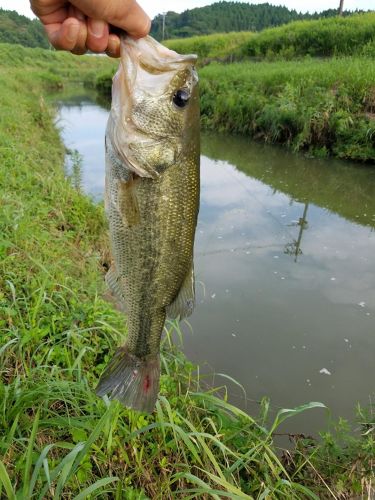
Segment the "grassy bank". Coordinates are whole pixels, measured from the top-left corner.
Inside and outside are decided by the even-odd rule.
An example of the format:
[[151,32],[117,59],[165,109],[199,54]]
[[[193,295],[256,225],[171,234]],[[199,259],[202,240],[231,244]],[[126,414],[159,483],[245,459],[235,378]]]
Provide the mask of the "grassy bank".
[[64,149],[53,123],[54,116],[42,97],[50,83],[50,75],[55,65],[60,86],[71,78],[85,77],[91,71],[98,71],[98,60],[48,53],[46,65],[32,52],[26,51],[23,63],[16,65],[3,58],[0,67],[0,185],[1,189],[0,240],[0,498],[11,498],[103,498],[129,499],[204,498],[320,498],[361,493],[370,495],[374,446],[371,416],[360,414],[361,434],[351,438],[342,424],[337,435],[325,434],[320,445],[310,439],[296,438],[294,450],[282,457],[274,445],[274,435],[282,421],[306,409],[284,410],[271,418],[266,400],[259,408],[259,414],[255,419],[227,403],[224,390],[204,390],[196,370],[174,346],[172,340],[178,333],[176,325],[168,324],[163,349],[161,393],[156,412],[149,416],[126,410],[118,404],[100,400],[92,393],[99,375],[114,349],[126,334],[123,318],[104,297],[103,273],[108,266],[107,233],[102,208],[74,190],[63,174]]
[[234,133],[243,134],[265,142],[284,144],[296,151],[306,151],[317,156],[334,156],[345,159],[349,159],[374,163],[375,159],[375,97],[373,84],[375,80],[375,61],[369,58],[340,58],[342,59],[267,62],[226,65],[213,64],[202,69],[201,74],[202,112],[202,121],[205,128]]
[[259,32],[248,32],[226,33],[177,39],[166,40],[165,44],[170,48],[182,53],[197,53],[204,62],[208,59],[229,59],[233,57],[239,59],[249,58],[266,59],[289,59],[308,56],[313,57],[325,57],[359,55],[373,57],[375,53],[375,12],[370,13],[352,15],[348,17],[337,17],[314,20],[295,21],[278,27],[266,29]]
[[[164,43],[167,47],[181,54],[198,54],[201,59],[223,59],[242,55],[243,46],[246,46],[248,41],[256,36],[256,33],[246,32],[236,32],[230,33],[214,34],[202,36],[197,36],[186,38],[167,40]],[[201,64],[200,60],[197,64]]]

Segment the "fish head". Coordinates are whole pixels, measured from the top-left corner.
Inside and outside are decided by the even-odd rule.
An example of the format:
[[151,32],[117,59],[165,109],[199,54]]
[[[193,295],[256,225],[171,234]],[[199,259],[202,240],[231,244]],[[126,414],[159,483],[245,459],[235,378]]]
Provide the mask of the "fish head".
[[141,176],[155,178],[176,162],[186,149],[196,142],[198,148],[199,124],[199,108],[198,77],[194,65],[197,57],[193,55],[180,55],[162,45],[149,36],[139,40],[134,40],[129,37],[123,37],[121,43],[121,64],[113,82],[113,89],[111,117],[115,147],[129,169]]

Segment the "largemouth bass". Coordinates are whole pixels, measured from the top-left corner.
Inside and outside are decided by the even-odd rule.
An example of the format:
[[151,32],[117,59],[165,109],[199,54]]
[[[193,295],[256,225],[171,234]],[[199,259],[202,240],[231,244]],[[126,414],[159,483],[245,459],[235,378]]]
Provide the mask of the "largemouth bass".
[[198,76],[194,67],[196,55],[180,55],[166,48],[150,37],[135,41],[126,36],[122,40],[120,67],[113,81],[111,110],[106,132],[106,175],[105,206],[109,224],[113,264],[105,279],[113,293],[124,305],[127,315],[128,336],[125,345],[119,348],[100,379],[96,394],[120,400],[125,406],[138,410],[151,412],[154,408],[159,390],[160,364],[160,343],[166,317],[183,319],[192,313],[195,301],[193,259],[194,238],[199,206],[199,170],[200,148]]

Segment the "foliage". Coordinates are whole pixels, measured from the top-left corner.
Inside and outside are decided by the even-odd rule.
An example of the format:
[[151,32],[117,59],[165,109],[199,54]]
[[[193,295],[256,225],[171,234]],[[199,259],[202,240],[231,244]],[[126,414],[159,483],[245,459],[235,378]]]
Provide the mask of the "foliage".
[[32,20],[23,15],[19,15],[16,11],[5,10],[0,8],[0,43],[4,43],[19,44],[28,47],[35,47],[48,48],[49,44],[44,32],[44,29],[39,20]]
[[[313,14],[303,14],[282,6],[276,6],[269,3],[264,3],[255,5],[243,2],[220,1],[207,6],[187,10],[179,14],[172,11],[167,12],[165,16],[165,29],[164,38],[184,38],[193,36],[239,31],[260,31],[264,29],[285,24],[296,20],[321,18],[337,16],[337,10],[332,9]],[[156,39],[161,40],[163,35],[163,14],[154,17],[151,33]],[[343,14],[348,15],[349,11]]]
[[359,54],[366,51],[367,44],[375,44],[375,12],[370,13],[353,15],[349,17],[337,17],[328,19],[308,20],[294,22],[284,26],[266,30],[249,39],[242,49],[243,55],[269,58],[284,57],[289,59],[302,56],[324,57]]
[[[0,226],[0,497],[53,499],[66,498],[166,499],[171,498],[325,498],[329,487],[336,495],[355,493],[359,483],[370,484],[374,440],[372,419],[361,415],[363,434],[348,445],[346,436],[340,444],[333,435],[325,435],[324,444],[300,443],[294,452],[281,459],[274,444],[274,434],[285,419],[322,405],[316,402],[291,410],[281,410],[271,417],[268,401],[261,403],[259,418],[255,419],[228,403],[224,388],[205,389],[198,372],[173,344],[173,336],[180,331],[174,323],[168,323],[163,347],[161,393],[154,415],[145,415],[126,410],[118,404],[96,398],[93,388],[110,355],[126,334],[122,316],[104,297],[103,271],[108,267],[109,256],[103,208],[75,190],[63,173],[64,149],[54,125],[54,116],[41,97],[44,77],[36,79],[35,74],[49,74],[49,57],[44,64],[35,58],[26,65],[12,66],[3,59],[0,68],[0,136],[1,140],[0,187],[2,192]],[[82,77],[100,64],[102,59],[80,59],[55,55],[63,85],[67,74],[74,75],[82,62]]]
[[179,38],[165,41],[164,44],[169,48],[179,53],[186,54],[198,54],[200,58],[209,59],[236,56],[241,54],[241,48],[252,38],[257,35],[253,33],[243,31],[245,32],[223,33],[200,36],[196,36],[189,38]]
[[181,53],[196,53],[203,59],[203,63],[207,62],[206,59],[219,59],[229,61],[249,58],[273,60],[278,59],[290,59],[308,56],[315,57],[321,57],[349,55],[363,55],[369,57],[373,57],[375,53],[375,12],[366,14],[359,14],[348,17],[292,22],[284,26],[268,29],[258,33],[248,32],[221,33],[210,35],[174,39],[165,41],[165,45],[174,50]]
[[373,118],[375,69],[374,60],[364,58],[342,58],[344,59],[248,63],[226,65],[212,64],[201,70],[201,102],[202,120],[204,127],[216,130],[243,134],[268,142],[286,144],[294,150],[307,150],[311,153],[327,156],[332,155],[342,158],[371,162],[375,162],[375,122]]

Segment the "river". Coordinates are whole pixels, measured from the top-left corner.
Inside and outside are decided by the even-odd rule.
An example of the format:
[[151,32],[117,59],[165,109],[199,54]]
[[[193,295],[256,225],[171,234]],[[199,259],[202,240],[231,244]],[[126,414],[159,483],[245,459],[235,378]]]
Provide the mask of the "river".
[[[273,407],[291,407],[311,401],[321,401],[330,408],[332,416],[353,419],[357,402],[366,407],[374,401],[375,359],[375,169],[339,160],[310,159],[274,147],[257,144],[243,138],[203,134],[201,206],[196,240],[195,263],[198,301],[196,309],[184,331],[183,349],[189,359],[200,365],[203,372],[223,373],[239,382],[246,391],[247,403],[238,387],[220,375],[215,376],[215,385],[229,384],[231,399],[251,413],[257,413],[257,402],[264,396],[270,397]],[[104,134],[108,110],[96,102],[90,92],[76,90],[56,98],[59,108],[59,123],[66,146],[79,152],[82,157],[81,180],[83,191],[98,200],[102,199],[104,182]],[[325,425],[327,417],[323,410],[313,410],[294,420],[290,427],[296,432],[313,432]]]

